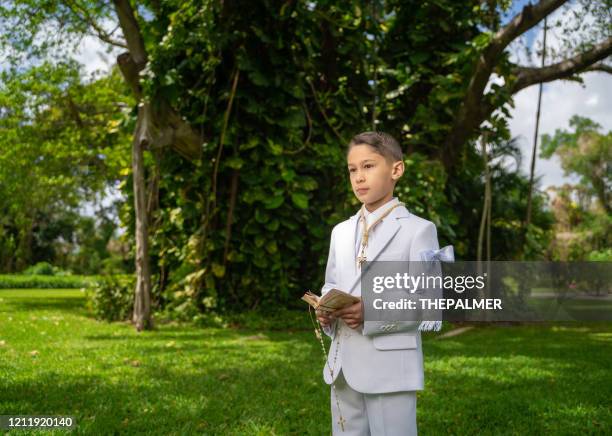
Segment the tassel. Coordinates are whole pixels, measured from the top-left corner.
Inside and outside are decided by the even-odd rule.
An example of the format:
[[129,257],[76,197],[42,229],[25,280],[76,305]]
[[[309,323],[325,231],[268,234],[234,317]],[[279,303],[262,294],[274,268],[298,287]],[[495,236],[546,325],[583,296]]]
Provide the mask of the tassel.
[[437,331],[441,330],[442,325],[442,321],[422,321],[419,326],[418,329],[420,331]]

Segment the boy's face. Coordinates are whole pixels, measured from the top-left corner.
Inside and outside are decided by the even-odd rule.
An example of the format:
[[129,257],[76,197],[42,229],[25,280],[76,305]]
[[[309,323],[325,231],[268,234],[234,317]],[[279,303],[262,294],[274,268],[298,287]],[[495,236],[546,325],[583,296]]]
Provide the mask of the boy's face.
[[393,190],[396,182],[402,175],[404,171],[403,161],[399,161],[392,163],[388,162],[383,156],[378,153],[370,146],[365,144],[352,146],[347,156],[348,168],[353,191],[359,200],[371,211],[390,200],[393,195]]

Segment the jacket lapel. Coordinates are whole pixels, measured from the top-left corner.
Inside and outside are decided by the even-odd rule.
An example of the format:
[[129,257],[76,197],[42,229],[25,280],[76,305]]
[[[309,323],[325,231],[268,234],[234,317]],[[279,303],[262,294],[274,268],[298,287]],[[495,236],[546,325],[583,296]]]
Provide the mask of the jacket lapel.
[[351,294],[354,289],[349,286],[354,283],[359,277],[359,271],[356,267],[356,255],[355,251],[356,239],[356,234],[359,214],[358,213],[350,217],[346,225],[341,226],[342,231],[338,235],[336,241],[336,248],[340,265],[341,276],[339,285],[341,289]]
[[[399,219],[409,217],[410,214],[404,206],[399,206],[392,210],[378,225],[376,229],[376,236],[372,238],[366,251],[367,257],[367,261],[375,261],[381,253],[390,243],[401,227],[398,221]],[[351,251],[353,255],[348,261],[351,265],[345,264],[347,269],[353,272],[352,285],[346,292],[352,293],[360,283],[361,275],[361,271],[357,266],[356,260],[358,255],[356,244],[356,237],[358,226],[359,212],[350,218],[350,226],[346,226],[350,229],[350,238],[347,234],[347,239],[351,241]]]

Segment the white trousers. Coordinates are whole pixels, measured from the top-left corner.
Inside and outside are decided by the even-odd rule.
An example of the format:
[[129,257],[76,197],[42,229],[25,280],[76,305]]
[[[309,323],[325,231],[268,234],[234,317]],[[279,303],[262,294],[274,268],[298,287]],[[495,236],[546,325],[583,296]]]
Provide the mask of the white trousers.
[[416,391],[409,391],[379,394],[365,394],[356,391],[348,385],[341,369],[335,383],[342,416],[344,420],[344,432],[339,423],[340,418],[333,387],[331,389],[332,435],[337,436],[417,436],[416,407]]

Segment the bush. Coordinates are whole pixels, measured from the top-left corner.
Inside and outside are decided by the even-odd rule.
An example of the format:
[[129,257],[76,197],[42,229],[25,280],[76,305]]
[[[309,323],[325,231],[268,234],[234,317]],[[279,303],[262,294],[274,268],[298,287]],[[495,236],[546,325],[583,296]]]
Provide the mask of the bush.
[[612,248],[608,248],[603,250],[593,251],[588,254],[587,259],[590,261],[612,261]]
[[29,275],[0,275],[0,289],[57,289],[80,288],[88,287],[98,278],[94,276],[69,276]]
[[131,319],[133,311],[133,306],[135,279],[133,275],[110,275],[108,276],[102,276],[91,286],[86,289],[87,307],[97,319],[109,321],[121,321]]
[[46,262],[39,262],[25,269],[22,274],[27,275],[48,275],[50,276],[55,274],[55,269],[50,263]]
[[66,271],[47,262],[44,261],[36,263],[36,264],[25,269],[21,274],[26,275],[54,276],[68,276],[73,274],[70,270]]

